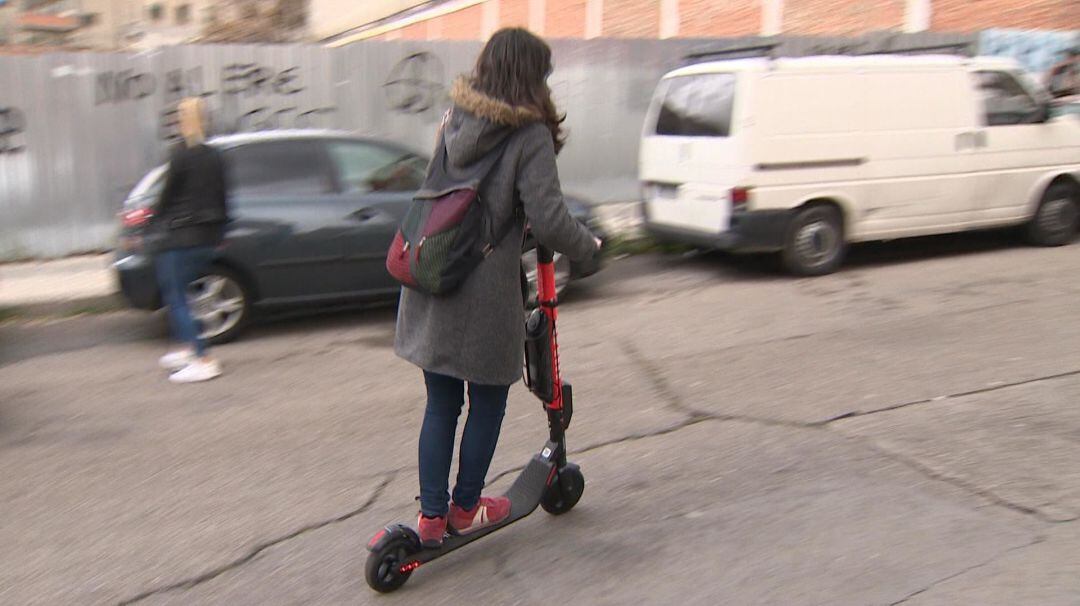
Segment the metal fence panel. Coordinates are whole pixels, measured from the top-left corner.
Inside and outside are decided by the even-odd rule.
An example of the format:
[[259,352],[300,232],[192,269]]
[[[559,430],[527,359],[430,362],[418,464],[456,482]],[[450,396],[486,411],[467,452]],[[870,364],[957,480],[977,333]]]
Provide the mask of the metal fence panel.
[[[396,140],[421,152],[429,152],[455,76],[471,71],[480,42],[395,41],[360,43],[337,49],[306,45],[216,45],[171,47],[144,53],[62,53],[29,57],[0,57],[0,260],[28,257],[50,257],[111,247],[116,227],[115,216],[126,193],[147,170],[164,161],[175,132],[175,105],[183,96],[200,95],[208,101],[214,133],[287,128],[335,128]],[[855,38],[802,37],[663,40],[557,40],[552,43],[556,68],[551,81],[558,107],[567,114],[568,143],[558,161],[565,189],[597,202],[636,199],[638,142],[646,110],[657,80],[691,52],[773,41],[778,43],[777,56],[871,52],[963,41],[974,52],[977,35],[929,34],[880,34]],[[1000,44],[1001,34],[982,37],[982,48],[1015,55],[1018,43]],[[1059,47],[1073,33],[1053,37],[1054,49]],[[1045,36],[1035,46],[1048,49]]]

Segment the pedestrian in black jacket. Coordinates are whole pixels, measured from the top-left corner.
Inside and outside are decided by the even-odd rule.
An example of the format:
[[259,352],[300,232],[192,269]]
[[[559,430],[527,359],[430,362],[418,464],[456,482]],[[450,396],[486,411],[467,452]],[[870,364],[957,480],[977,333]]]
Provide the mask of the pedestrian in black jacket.
[[209,380],[221,374],[220,363],[209,355],[205,341],[199,337],[200,327],[192,315],[187,298],[188,285],[205,271],[223,240],[227,219],[225,167],[220,152],[205,144],[205,106],[199,97],[182,100],[178,108],[180,130],[183,138],[171,157],[164,186],[159,200],[153,211],[152,228],[158,236],[156,262],[159,283],[164,301],[168,308],[174,336],[184,346],[163,356],[159,364],[171,371],[170,382],[187,383]]

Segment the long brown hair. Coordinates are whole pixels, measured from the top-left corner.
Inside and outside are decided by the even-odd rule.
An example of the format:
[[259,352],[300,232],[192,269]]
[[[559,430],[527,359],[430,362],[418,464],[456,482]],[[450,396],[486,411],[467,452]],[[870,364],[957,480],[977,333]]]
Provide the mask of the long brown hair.
[[552,99],[551,92],[546,80],[552,71],[551,48],[541,39],[524,28],[506,28],[498,31],[490,38],[478,57],[471,83],[474,89],[488,96],[512,105],[528,107],[540,113],[552,136],[556,153],[562,148],[565,138],[561,125],[566,115],[559,114]]

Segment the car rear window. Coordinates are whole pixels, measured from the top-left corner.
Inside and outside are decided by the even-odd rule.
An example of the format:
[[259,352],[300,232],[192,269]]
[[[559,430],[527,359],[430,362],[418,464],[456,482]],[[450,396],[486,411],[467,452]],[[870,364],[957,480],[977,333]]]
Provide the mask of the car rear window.
[[655,133],[659,135],[704,137],[728,137],[731,133],[731,123],[735,93],[736,75],[728,73],[716,73],[674,77],[667,80],[658,114]]

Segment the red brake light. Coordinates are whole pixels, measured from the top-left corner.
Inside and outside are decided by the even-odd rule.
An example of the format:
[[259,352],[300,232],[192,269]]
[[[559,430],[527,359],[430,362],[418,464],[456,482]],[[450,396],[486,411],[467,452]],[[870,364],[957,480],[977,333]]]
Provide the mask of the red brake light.
[[128,228],[139,227],[145,225],[153,215],[151,209],[147,208],[139,208],[121,213],[121,220],[124,227]]
[[732,210],[742,210],[749,204],[750,198],[750,188],[744,187],[736,187],[731,190],[731,194]]
[[376,535],[374,535],[367,545],[368,549],[373,549],[376,544],[386,535],[387,531],[385,529],[381,529]]

